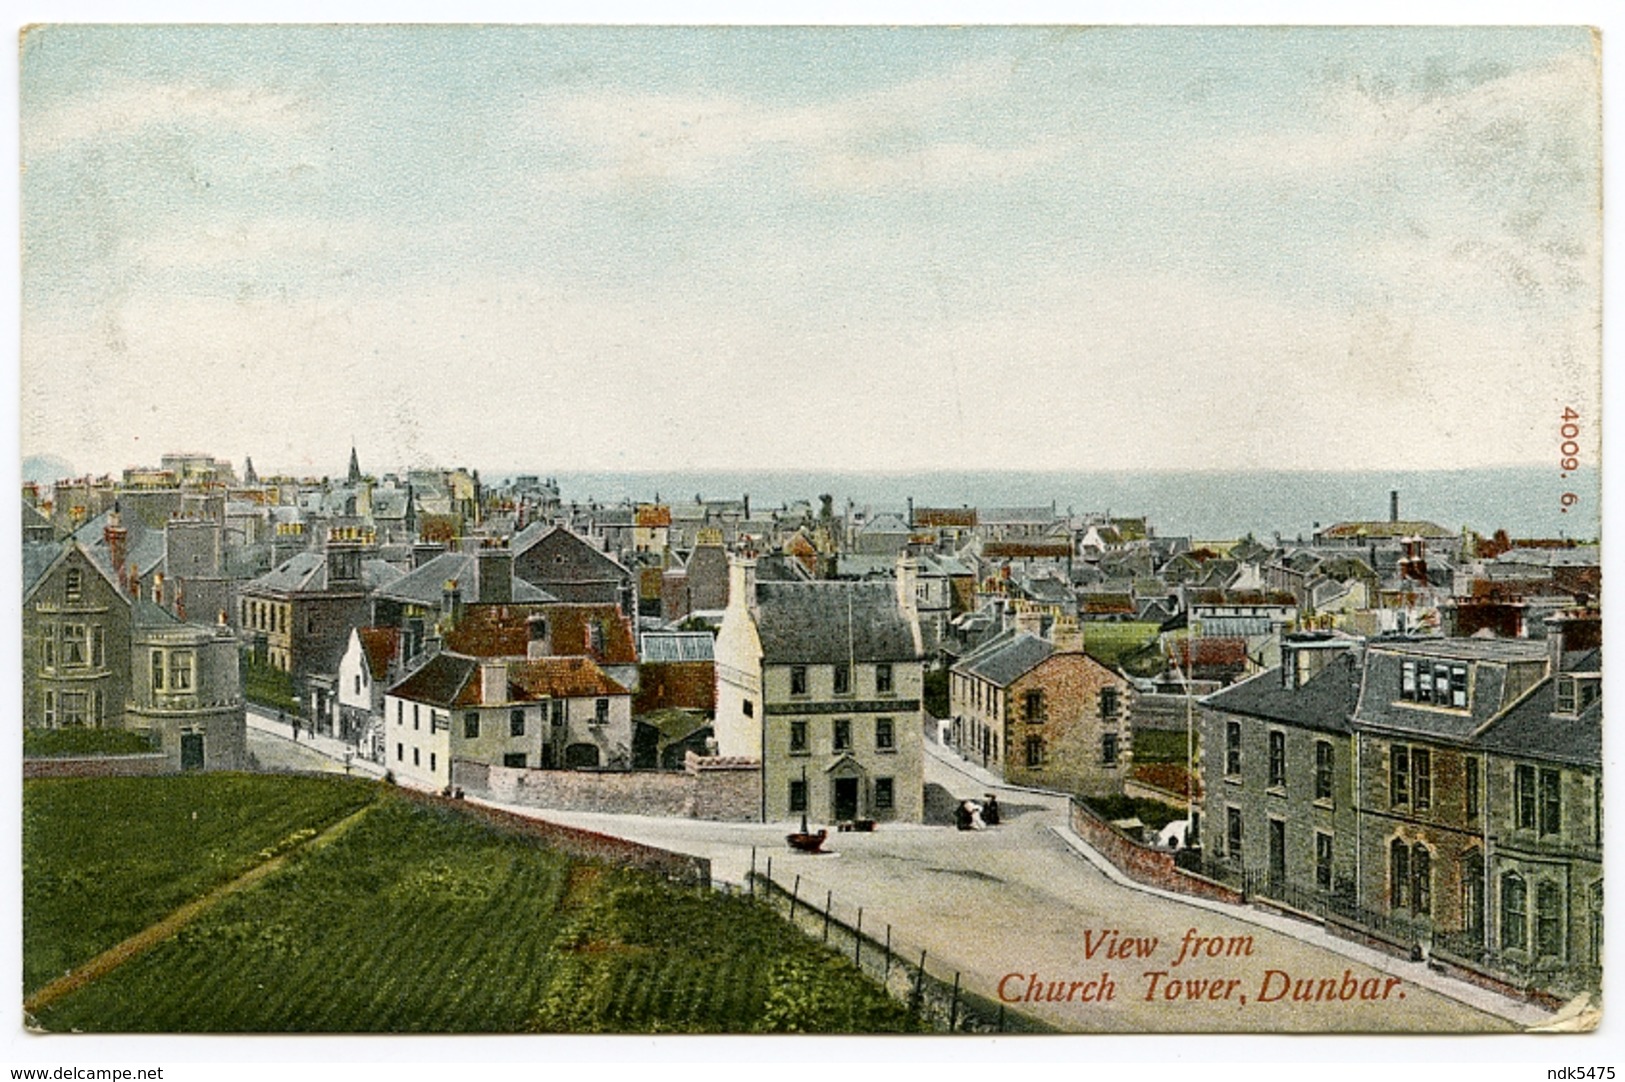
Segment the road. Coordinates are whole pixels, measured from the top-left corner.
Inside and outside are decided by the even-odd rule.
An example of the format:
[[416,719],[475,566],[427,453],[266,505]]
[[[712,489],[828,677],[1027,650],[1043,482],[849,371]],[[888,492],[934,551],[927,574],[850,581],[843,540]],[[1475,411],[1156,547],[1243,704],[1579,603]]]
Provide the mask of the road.
[[[740,883],[753,862],[787,888],[800,879],[799,896],[821,906],[829,893],[838,917],[851,918],[862,905],[866,930],[889,925],[902,954],[927,949],[935,972],[962,972],[965,987],[996,1000],[1002,985],[1007,1003],[1066,1030],[1081,1032],[1481,1032],[1514,1030],[1546,1020],[1547,1013],[1440,977],[1418,963],[1396,960],[1327,936],[1311,926],[1246,908],[1192,902],[1124,884],[1086,859],[1083,845],[1066,827],[1065,798],[1002,787],[933,746],[927,758],[926,781],[939,798],[973,796],[998,789],[1003,825],[983,832],[960,832],[949,827],[886,824],[872,834],[833,834],[828,855],[797,854],[784,845],[784,825],[743,824],[513,808],[519,812],[711,858],[714,878]],[[1202,937],[1197,958],[1179,959],[1187,936]],[[1024,1001],[1036,982],[1044,1001]],[[1053,985],[1061,1001],[1048,1001]]]

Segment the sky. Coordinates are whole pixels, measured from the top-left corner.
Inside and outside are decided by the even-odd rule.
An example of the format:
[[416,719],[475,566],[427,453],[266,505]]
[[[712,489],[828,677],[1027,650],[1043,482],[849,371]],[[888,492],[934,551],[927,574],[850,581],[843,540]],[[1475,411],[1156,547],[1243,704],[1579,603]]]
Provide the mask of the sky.
[[292,473],[341,471],[353,440],[368,468],[436,464],[548,470],[797,469],[1444,469],[1556,462],[1563,408],[1579,412],[1582,458],[1597,462],[1601,294],[1599,60],[1583,28],[853,28],[45,26],[27,33],[21,53],[22,449],[103,473],[193,449]]

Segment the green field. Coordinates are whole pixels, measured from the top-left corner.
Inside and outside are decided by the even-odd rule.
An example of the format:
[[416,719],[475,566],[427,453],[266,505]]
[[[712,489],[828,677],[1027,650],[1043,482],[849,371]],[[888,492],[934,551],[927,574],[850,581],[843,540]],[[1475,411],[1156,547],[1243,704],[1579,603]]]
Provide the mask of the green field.
[[1148,622],[1109,623],[1104,622],[1085,622],[1084,627],[1084,651],[1112,669],[1128,664],[1134,655],[1144,650],[1147,644],[1155,641],[1160,631],[1160,625]]
[[368,814],[329,844],[303,852],[255,888],[229,896],[170,941],[40,1011],[34,1020],[45,1029],[96,1032],[768,1032],[800,1029],[847,1032],[899,1031],[914,1028],[906,1010],[858,972],[750,899],[673,886],[646,873],[575,860],[450,810],[423,807],[386,792]]
[[[1132,733],[1133,755],[1135,764],[1150,763],[1174,763],[1182,766],[1187,763],[1187,733],[1182,730],[1163,730],[1137,729]],[[1199,739],[1197,745],[1199,751]]]
[[301,830],[326,825],[371,799],[374,787],[343,778],[288,778],[227,774],[190,774],[173,777],[27,781],[23,793],[24,990],[29,993],[148,925],[186,901],[237,876],[263,859],[259,854]]
[[69,727],[57,729],[24,728],[23,733],[23,753],[25,757],[60,757],[139,754],[160,750],[152,737],[146,732],[118,729],[105,729],[86,727]]

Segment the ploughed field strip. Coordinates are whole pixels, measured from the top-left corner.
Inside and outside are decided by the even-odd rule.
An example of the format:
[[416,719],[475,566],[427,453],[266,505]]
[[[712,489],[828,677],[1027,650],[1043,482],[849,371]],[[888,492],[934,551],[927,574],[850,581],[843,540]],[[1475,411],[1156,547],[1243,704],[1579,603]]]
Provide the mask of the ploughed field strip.
[[94,1032],[754,1032],[814,1028],[845,1033],[912,1029],[908,1011],[853,968],[748,899],[673,886],[647,873],[573,859],[449,809],[425,807],[384,792],[375,808],[328,844],[301,848],[251,889],[230,893],[158,946],[36,1011],[33,1021],[43,1029]]
[[23,783],[23,866],[24,992],[29,996],[175,911],[370,802],[374,788],[359,780],[222,774],[191,774],[172,777],[36,780]]

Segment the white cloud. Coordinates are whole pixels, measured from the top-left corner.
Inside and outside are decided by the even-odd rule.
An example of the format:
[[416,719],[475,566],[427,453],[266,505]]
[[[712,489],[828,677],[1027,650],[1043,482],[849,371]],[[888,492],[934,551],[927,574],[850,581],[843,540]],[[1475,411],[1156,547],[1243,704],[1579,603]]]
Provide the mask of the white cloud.
[[22,131],[23,161],[34,160],[83,142],[126,136],[155,126],[174,126],[192,129],[212,128],[256,133],[267,138],[295,133],[309,126],[314,116],[308,103],[295,96],[259,88],[223,87],[195,83],[119,82],[85,97],[26,111]]
[[819,105],[776,106],[725,95],[638,94],[610,93],[579,95],[525,107],[524,126],[541,138],[559,138],[588,154],[592,164],[574,174],[578,181],[610,186],[656,181],[691,182],[710,178],[768,150],[794,153],[804,177],[819,187],[940,186],[1017,178],[1051,158],[1051,149],[1029,142],[995,146],[941,133],[940,127],[1004,85],[1006,66],[985,63],[964,66],[950,74],[917,80]]
[[380,224],[356,220],[334,220],[311,217],[244,217],[233,220],[200,221],[193,225],[175,225],[159,234],[146,234],[128,244],[122,255],[123,261],[134,270],[205,270],[239,267],[251,270],[268,264],[294,262],[307,266],[356,259],[378,248],[384,232]]

